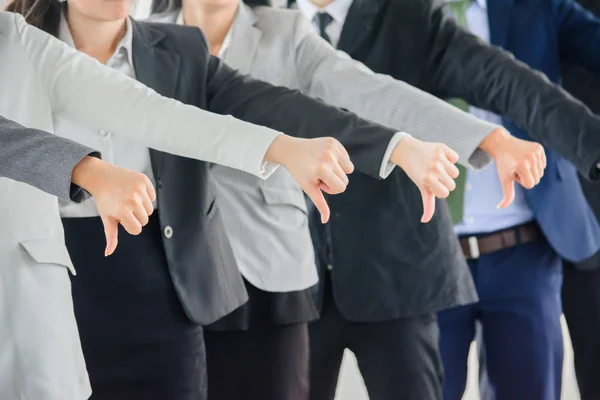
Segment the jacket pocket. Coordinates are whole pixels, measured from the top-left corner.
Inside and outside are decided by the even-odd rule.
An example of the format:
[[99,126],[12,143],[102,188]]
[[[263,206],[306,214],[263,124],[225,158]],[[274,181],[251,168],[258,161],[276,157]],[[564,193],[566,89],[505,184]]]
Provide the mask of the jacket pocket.
[[52,264],[64,266],[74,275],[76,274],[75,269],[70,258],[68,251],[64,243],[58,240],[46,239],[36,239],[34,240],[28,240],[20,242],[20,245],[31,258],[36,262],[42,264]]
[[270,226],[270,230],[276,229],[280,232],[296,231],[299,229],[305,229],[308,224],[308,214],[303,194],[299,189],[293,188],[277,188],[266,186],[260,186],[259,190],[264,200],[263,210],[259,213],[264,217],[264,223]]
[[301,191],[290,188],[278,188],[266,186],[260,186],[259,188],[265,202],[270,205],[287,205],[292,206],[300,210],[305,214],[307,214],[307,209],[304,197]]

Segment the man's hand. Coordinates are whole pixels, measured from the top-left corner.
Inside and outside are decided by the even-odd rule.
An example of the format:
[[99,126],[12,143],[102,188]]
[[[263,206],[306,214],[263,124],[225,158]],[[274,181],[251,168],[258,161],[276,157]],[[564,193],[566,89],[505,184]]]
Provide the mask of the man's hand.
[[72,177],[72,182],[88,191],[96,201],[104,225],[107,244],[104,256],[109,256],[115,251],[118,241],[118,226],[119,222],[131,235],[137,235],[142,232],[142,227],[146,225],[153,210],[153,202],[156,198],[156,194],[151,182],[144,174],[117,167],[111,164],[95,158],[87,157],[75,167]]
[[321,215],[322,223],[329,221],[330,211],[326,201],[321,191],[331,194],[338,194],[344,191],[348,183],[347,174],[353,173],[354,167],[346,150],[338,141],[332,138],[305,139],[295,138],[285,135],[279,135],[273,142],[266,153],[265,160],[277,163],[286,168],[302,189],[314,203]]
[[403,169],[408,176],[417,186],[420,190],[423,202],[423,214],[420,222],[426,223],[430,221],[435,211],[435,198],[446,198],[456,186],[454,180],[460,174],[455,164],[458,160],[458,155],[446,145],[439,143],[424,142],[411,137],[405,137],[398,143],[389,160]]
[[504,129],[497,129],[486,137],[479,147],[488,153],[495,161],[500,181],[502,185],[504,197],[498,205],[498,208],[506,208],[513,202],[515,197],[514,182],[516,181],[524,187],[530,189],[537,185],[543,176],[546,165],[546,156],[543,147],[538,143],[519,139],[514,137]]

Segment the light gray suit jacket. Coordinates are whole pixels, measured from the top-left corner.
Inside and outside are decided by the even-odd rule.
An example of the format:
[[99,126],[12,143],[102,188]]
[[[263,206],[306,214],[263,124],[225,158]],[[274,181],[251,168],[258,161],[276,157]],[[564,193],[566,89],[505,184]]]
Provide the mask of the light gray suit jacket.
[[[154,91],[80,53],[49,35],[27,24],[21,16],[0,11],[0,115],[32,128],[53,132],[53,113],[65,113],[83,127],[123,135],[148,147],[186,157],[224,164],[264,178],[274,167],[263,163],[265,153],[278,132],[234,119],[229,116],[216,115],[160,96]],[[68,270],[72,264],[64,242],[64,235],[56,197],[23,183],[0,178],[0,299],[0,398],[6,400],[81,400],[89,398],[91,392],[74,317]]]
[[[474,168],[481,168],[489,162],[489,155],[477,149],[483,138],[498,126],[479,120],[416,88],[387,76],[374,73],[362,64],[337,51],[315,33],[313,27],[299,11],[264,7],[250,7],[241,2],[231,33],[231,41],[222,59],[232,67],[272,84],[300,90],[307,94],[356,113],[362,117],[410,134],[422,140],[443,142],[457,151],[463,163]],[[317,281],[313,250],[307,222],[306,206],[302,193],[286,171],[280,169],[268,180],[262,182],[249,175],[216,165],[211,171],[227,231],[242,275],[254,285],[264,290],[278,292],[300,290],[314,285]],[[149,17],[152,21],[174,23],[180,21],[178,10]]]
[[40,130],[27,128],[17,123],[0,116],[0,176],[28,184],[57,197],[77,201],[82,200],[85,196],[85,192],[71,183],[73,169],[87,156],[100,156],[96,151],[88,147]]

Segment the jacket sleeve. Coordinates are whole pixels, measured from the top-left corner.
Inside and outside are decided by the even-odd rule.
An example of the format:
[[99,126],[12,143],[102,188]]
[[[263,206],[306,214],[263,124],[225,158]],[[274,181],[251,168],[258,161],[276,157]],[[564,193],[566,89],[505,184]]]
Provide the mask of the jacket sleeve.
[[442,142],[457,152],[461,163],[477,169],[486,166],[491,160],[488,154],[478,149],[483,139],[499,126],[480,120],[433,96],[404,82],[396,80],[387,75],[374,73],[363,64],[350,58],[347,54],[336,50],[315,33],[309,21],[300,13],[296,23],[295,36],[296,72],[304,92],[312,97],[321,98],[328,103],[355,112],[361,117],[410,134],[419,140]]
[[557,152],[574,164],[584,176],[590,179],[598,179],[596,165],[600,158],[600,119],[592,114],[587,107],[567,94],[564,90],[553,84],[541,73],[533,70],[523,63],[515,60],[511,54],[499,48],[488,45],[473,35],[459,28],[439,3],[433,4],[431,0],[413,0],[414,7],[421,7],[422,16],[428,32],[428,73],[434,77],[436,91],[443,97],[460,97],[477,107],[489,110],[508,118],[525,131],[535,140]]
[[561,62],[579,66],[584,68],[596,76],[596,78],[600,78],[600,20],[573,0],[551,0],[552,12],[558,29],[559,37],[558,36]]
[[155,91],[77,51],[42,31],[27,24],[20,15],[14,14],[17,32],[30,61],[36,69],[40,80],[49,97],[53,113],[64,112],[81,125],[95,129],[103,129],[158,150],[182,156],[220,164],[254,174],[264,178],[276,168],[263,162],[265,154],[279,132],[238,120],[230,116],[217,115],[158,95]]
[[0,116],[0,176],[28,184],[55,196],[76,201],[81,201],[87,197],[87,193],[77,186],[71,183],[73,169],[87,156],[99,157],[99,153],[87,147],[40,130],[26,128],[14,122]]
[[209,110],[220,114],[230,114],[236,117],[256,124],[263,125],[292,136],[306,138],[333,137],[339,140],[347,149],[356,168],[360,171],[375,178],[380,179],[381,168],[389,143],[398,131],[361,119],[354,114],[342,109],[328,105],[321,100],[309,97],[298,91],[272,85],[241,74],[230,68],[217,57],[212,57],[209,64],[208,84]]

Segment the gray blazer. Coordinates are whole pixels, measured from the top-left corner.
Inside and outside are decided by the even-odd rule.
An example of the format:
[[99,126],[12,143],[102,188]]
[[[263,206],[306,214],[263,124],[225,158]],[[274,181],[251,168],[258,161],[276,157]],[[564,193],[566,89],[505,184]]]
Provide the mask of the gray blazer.
[[[458,152],[461,162],[472,168],[481,168],[489,162],[487,154],[477,149],[482,140],[497,126],[477,119],[420,90],[384,75],[374,73],[366,67],[334,49],[314,32],[313,28],[300,12],[266,7],[248,7],[242,1],[232,28],[231,41],[222,59],[232,67],[272,84],[299,90],[333,105],[350,110],[362,117],[410,134],[423,140],[444,142]],[[266,181],[260,181],[250,175],[215,165],[211,171],[225,225],[241,272],[248,281],[262,290],[281,292],[305,289],[315,284],[318,279],[315,266],[314,252],[308,227],[306,205],[302,193],[285,170],[279,170]],[[181,22],[178,10],[149,17],[151,21],[172,23]]]
[[0,176],[28,184],[60,198],[78,201],[85,197],[85,192],[71,183],[72,171],[86,156],[100,156],[97,152],[85,146],[40,130],[27,128],[17,123],[0,116]]

